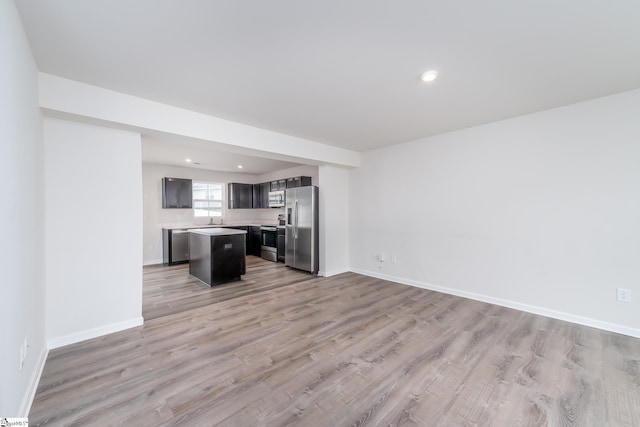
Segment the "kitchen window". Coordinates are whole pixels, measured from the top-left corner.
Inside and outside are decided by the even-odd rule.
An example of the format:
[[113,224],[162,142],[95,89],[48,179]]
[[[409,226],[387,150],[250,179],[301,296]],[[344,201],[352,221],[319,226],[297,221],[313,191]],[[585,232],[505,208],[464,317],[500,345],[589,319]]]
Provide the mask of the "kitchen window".
[[193,201],[194,217],[222,217],[223,199],[223,183],[193,182]]

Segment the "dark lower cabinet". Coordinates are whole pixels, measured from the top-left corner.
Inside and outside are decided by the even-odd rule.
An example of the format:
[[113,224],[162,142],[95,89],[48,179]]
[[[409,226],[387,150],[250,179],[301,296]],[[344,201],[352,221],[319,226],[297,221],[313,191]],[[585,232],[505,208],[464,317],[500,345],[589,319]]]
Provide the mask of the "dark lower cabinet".
[[260,257],[261,253],[261,234],[260,227],[254,226],[249,227],[248,241],[248,245],[247,254],[248,254]]
[[[189,233],[187,229],[166,229],[162,228],[163,254],[163,263],[169,265],[174,265],[189,262],[190,257],[189,248]],[[243,237],[246,241],[246,255],[261,256],[261,232],[259,226],[222,226],[219,228],[242,230],[248,232]],[[190,229],[197,229],[198,227],[194,227]],[[209,227],[201,227],[205,229]]]
[[224,226],[224,228],[236,229],[241,230],[247,231],[246,238],[246,255],[260,256],[261,235],[259,226]]
[[283,262],[285,262],[285,228],[278,228],[277,231],[277,260]]

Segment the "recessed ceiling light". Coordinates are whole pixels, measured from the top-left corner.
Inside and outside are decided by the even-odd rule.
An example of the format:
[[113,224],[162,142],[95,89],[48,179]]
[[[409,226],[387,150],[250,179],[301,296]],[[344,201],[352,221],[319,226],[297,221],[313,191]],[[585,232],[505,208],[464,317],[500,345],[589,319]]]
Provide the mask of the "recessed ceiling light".
[[185,162],[190,163],[193,161],[189,158],[187,158],[186,157]]
[[438,72],[435,70],[429,70],[431,71],[427,71],[422,74],[421,73],[420,79],[424,82],[431,82],[437,78]]
[[242,169],[243,167],[243,165],[237,165],[238,170],[239,169]]

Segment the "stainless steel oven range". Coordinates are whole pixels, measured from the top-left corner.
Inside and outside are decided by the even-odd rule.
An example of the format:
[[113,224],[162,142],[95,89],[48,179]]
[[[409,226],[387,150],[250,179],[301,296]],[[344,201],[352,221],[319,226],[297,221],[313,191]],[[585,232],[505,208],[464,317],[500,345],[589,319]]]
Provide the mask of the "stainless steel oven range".
[[273,226],[260,226],[261,236],[261,257],[266,260],[277,262],[277,227]]

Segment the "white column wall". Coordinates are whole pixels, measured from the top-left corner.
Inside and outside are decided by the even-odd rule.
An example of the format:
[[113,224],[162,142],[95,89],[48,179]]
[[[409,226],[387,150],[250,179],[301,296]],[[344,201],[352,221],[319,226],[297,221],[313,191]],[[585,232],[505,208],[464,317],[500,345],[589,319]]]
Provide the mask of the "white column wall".
[[46,252],[47,310],[46,317],[48,346],[53,348],[142,324],[142,183],[140,134],[50,118],[46,118],[44,126],[45,143],[46,213]]
[[[513,307],[640,337],[640,89],[612,96],[403,144],[363,153],[361,168],[351,170],[351,266],[356,271]],[[631,289],[633,297],[632,303],[616,302],[617,287]],[[377,254],[385,254],[385,262],[376,261]]]
[[[0,268],[2,272],[0,287],[0,300],[2,308],[0,334],[0,417],[26,417],[47,355],[45,343],[44,220],[42,117],[38,103],[37,70],[18,14],[13,1],[0,1],[0,182],[2,186],[2,208],[0,212],[0,222],[3,226],[0,250]],[[27,340],[27,351],[22,370],[19,365],[20,348]]]
[[319,166],[318,171],[319,201],[319,261],[320,269],[319,274],[325,276],[332,276],[349,270],[349,169],[330,166]]

